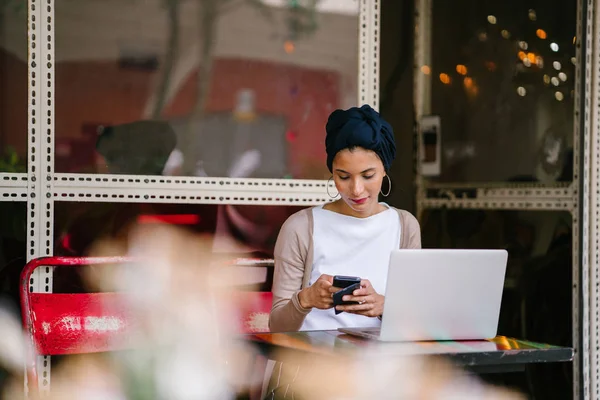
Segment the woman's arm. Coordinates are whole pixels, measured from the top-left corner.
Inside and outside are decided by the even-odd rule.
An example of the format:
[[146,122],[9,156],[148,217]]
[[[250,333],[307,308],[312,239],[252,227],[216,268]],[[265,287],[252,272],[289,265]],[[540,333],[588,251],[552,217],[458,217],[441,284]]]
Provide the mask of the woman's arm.
[[406,211],[402,211],[405,213],[404,224],[404,232],[402,232],[403,236],[405,234],[408,236],[406,246],[405,248],[410,249],[421,249],[421,234],[420,225],[416,217]]
[[275,265],[272,290],[273,294],[273,303],[269,321],[270,330],[274,332],[297,331],[301,327],[306,315],[310,312],[312,308],[305,308],[301,306],[298,295],[302,287],[305,264],[309,246],[310,236],[307,216],[302,212],[312,212],[309,210],[293,214],[283,225],[278,236],[274,251]]

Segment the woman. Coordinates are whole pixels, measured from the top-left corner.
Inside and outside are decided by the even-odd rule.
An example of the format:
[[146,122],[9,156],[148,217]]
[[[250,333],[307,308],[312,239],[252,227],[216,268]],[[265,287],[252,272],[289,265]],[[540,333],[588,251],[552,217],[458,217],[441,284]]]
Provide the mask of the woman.
[[[289,217],[282,227],[275,248],[275,267],[273,287],[273,304],[269,322],[271,331],[323,330],[344,327],[375,327],[380,325],[385,301],[385,289],[390,252],[396,248],[421,248],[419,225],[415,217],[406,211],[396,209],[378,201],[379,194],[387,196],[391,189],[391,182],[387,174],[396,153],[393,129],[377,112],[367,105],[346,110],[336,110],[330,115],[326,127],[326,141],[327,163],[340,198],[325,205],[302,210]],[[355,301],[359,304],[336,306],[342,313],[335,315],[332,296],[339,289],[332,286],[335,274],[361,277],[361,288],[344,297],[344,301]],[[385,179],[387,188],[381,189]]]

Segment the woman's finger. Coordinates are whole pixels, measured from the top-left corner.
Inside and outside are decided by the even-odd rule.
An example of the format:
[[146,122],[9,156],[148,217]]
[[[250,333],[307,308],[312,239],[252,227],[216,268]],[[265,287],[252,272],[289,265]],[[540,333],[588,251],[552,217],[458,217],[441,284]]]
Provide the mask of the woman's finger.
[[352,295],[357,296],[365,296],[373,294],[374,291],[373,291],[372,287],[368,288],[363,288],[357,289],[354,291],[353,291]]
[[373,301],[372,297],[369,295],[356,296],[350,295],[345,295],[347,296],[343,296],[342,300],[345,301],[354,301],[363,304],[368,302],[372,303]]
[[375,306],[371,303],[362,303],[364,304],[344,305],[336,306],[336,309],[340,311],[351,312],[363,312],[370,311]]

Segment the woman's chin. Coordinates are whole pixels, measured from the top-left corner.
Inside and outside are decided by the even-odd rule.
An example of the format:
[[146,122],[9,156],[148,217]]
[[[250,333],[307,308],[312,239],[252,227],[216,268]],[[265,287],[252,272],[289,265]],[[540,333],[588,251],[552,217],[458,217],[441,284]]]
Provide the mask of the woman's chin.
[[345,199],[345,202],[349,208],[353,210],[353,211],[362,215],[363,214],[368,214],[373,210],[374,206],[373,202],[369,199],[363,202],[356,202],[350,199]]

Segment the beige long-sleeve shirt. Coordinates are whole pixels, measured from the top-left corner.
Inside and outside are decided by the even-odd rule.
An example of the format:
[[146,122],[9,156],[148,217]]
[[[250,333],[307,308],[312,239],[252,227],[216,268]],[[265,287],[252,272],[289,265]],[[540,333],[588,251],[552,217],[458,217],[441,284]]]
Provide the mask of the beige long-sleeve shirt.
[[[313,264],[313,217],[312,208],[306,208],[290,216],[281,228],[274,250],[275,266],[272,291],[273,295],[273,303],[269,321],[270,331],[275,332],[286,332],[299,330],[306,316],[312,309],[301,307],[298,294],[303,288],[308,286]],[[407,211],[396,209],[400,218],[401,234],[399,248],[421,248],[421,236],[419,224],[416,218]]]

